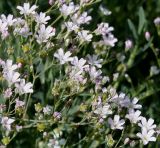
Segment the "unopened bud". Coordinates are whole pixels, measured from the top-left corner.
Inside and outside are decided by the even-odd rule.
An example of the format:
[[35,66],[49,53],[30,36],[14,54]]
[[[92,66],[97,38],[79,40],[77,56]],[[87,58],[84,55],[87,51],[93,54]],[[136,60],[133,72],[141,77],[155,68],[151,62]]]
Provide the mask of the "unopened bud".
[[154,23],[157,27],[158,26],[160,25],[160,17],[156,17],[158,18],[154,19]]
[[22,63],[18,63],[18,68],[21,68],[22,67]]
[[131,40],[126,40],[125,43],[125,49],[128,50],[132,48],[133,46],[133,44]]
[[127,137],[124,141],[124,145],[128,144],[130,139],[128,138]]
[[134,140],[130,143],[131,148],[132,147],[135,147],[136,144]]
[[148,42],[150,39],[150,34],[147,30],[147,32],[145,32],[145,38]]
[[55,0],[49,0],[49,4],[52,5],[53,5],[54,1]]

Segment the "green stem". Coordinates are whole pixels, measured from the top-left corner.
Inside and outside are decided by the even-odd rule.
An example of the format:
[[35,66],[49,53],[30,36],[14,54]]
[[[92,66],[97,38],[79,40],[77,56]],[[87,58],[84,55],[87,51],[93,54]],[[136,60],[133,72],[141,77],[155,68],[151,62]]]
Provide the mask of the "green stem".
[[119,144],[122,139],[124,132],[124,128],[121,134],[121,136],[116,144],[114,148],[117,148]]
[[61,19],[62,15],[62,14],[58,16],[55,21],[51,23],[51,27],[52,26]]
[[39,0],[36,0],[35,5],[37,5],[38,1]]
[[[31,98],[31,94],[30,92],[29,96],[26,106],[23,116],[23,118],[25,118],[27,111]],[[35,81],[37,78],[37,76],[33,76],[33,86],[34,86]]]
[[156,58],[157,62],[157,63],[160,69],[160,63],[158,59],[158,55],[157,54],[156,49],[155,49],[153,44],[151,44],[150,47],[152,50]]

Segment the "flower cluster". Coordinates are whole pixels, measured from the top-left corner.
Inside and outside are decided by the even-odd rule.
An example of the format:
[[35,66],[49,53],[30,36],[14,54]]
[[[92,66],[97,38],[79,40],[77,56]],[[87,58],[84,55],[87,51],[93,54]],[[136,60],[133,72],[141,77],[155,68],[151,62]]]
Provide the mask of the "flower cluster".
[[20,73],[16,71],[19,67],[19,65],[15,64],[14,65],[12,60],[2,61],[1,59],[0,63],[2,67],[2,73],[4,78],[8,83],[8,87],[4,93],[4,95],[7,99],[8,98],[12,95],[12,91],[11,87],[15,88],[14,90],[15,92],[20,94],[20,95],[28,93],[33,93],[33,88],[32,90],[33,84],[31,82],[27,83],[26,83],[24,78],[20,78]]

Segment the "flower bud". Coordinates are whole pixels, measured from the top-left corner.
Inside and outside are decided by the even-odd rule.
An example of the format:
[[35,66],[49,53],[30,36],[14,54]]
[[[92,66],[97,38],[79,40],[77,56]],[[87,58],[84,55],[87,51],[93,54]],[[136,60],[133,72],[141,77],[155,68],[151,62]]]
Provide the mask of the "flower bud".
[[131,139],[127,138],[124,140],[124,145],[128,144],[130,140]]
[[156,17],[158,18],[154,19],[154,22],[155,26],[159,26],[160,24],[160,17]]
[[145,38],[148,42],[150,39],[150,34],[147,30],[147,32],[145,32]]
[[5,145],[8,145],[10,141],[10,138],[9,137],[5,137],[2,139],[2,143]]
[[18,68],[20,68],[22,67],[22,63],[18,63],[17,67],[18,65]]
[[54,1],[55,0],[49,0],[49,4],[52,5],[53,5]]
[[38,104],[35,104],[35,108],[36,112],[41,112],[43,108],[40,103],[36,103]]
[[106,137],[108,147],[114,147],[112,146],[116,143],[115,142],[111,134]]
[[133,46],[133,44],[131,40],[126,40],[125,43],[125,49],[128,50],[132,48]]
[[131,148],[132,147],[135,147],[136,143],[134,140],[130,143]]
[[37,125],[37,129],[39,132],[43,132],[46,127],[45,124],[41,123],[38,123]]

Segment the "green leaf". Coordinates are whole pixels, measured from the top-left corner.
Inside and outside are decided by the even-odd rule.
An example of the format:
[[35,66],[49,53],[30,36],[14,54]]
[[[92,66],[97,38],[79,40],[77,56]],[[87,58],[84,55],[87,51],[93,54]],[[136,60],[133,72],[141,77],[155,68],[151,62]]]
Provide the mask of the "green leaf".
[[145,14],[143,8],[144,7],[140,7],[138,14],[139,18],[138,32],[138,34],[141,34],[143,28],[146,22]]
[[127,20],[130,30],[131,30],[133,35],[136,40],[138,40],[138,37],[136,29],[134,25],[130,19]]

